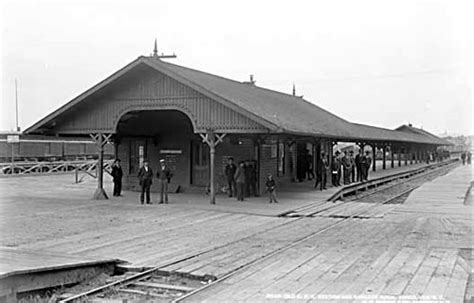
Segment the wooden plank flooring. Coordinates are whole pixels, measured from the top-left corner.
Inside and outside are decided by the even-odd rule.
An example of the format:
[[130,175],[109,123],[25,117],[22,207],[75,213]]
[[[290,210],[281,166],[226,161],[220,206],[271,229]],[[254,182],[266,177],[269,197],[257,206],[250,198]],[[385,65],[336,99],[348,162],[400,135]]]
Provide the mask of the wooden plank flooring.
[[76,266],[95,265],[110,263],[115,263],[116,259],[98,259],[86,258],[75,255],[70,255],[43,251],[23,249],[16,248],[0,247],[0,279],[11,275],[37,272],[47,270],[56,270],[74,267]]
[[[472,272],[472,265],[459,256],[460,248],[472,248],[472,220],[469,216],[472,208],[459,199],[442,201],[434,199],[439,208],[432,212],[418,211],[429,206],[430,195],[436,195],[436,191],[425,190],[422,186],[423,197],[404,206],[407,211],[399,212],[395,206],[390,206],[382,220],[366,219],[362,220],[353,218],[346,221],[336,228],[330,229],[302,243],[279,255],[258,263],[191,298],[190,301],[204,301],[237,300],[259,302],[269,298],[287,298],[286,302],[292,302],[291,297],[309,299],[335,298],[345,295],[353,298],[358,295],[374,296],[436,296],[441,299],[448,299],[452,302],[463,302],[468,280]],[[463,180],[467,185],[472,175],[461,168],[440,180],[434,180],[440,183],[459,182]],[[353,212],[358,207],[351,205],[339,210],[340,214]],[[308,218],[302,220],[319,220],[323,217]],[[337,214],[334,207],[328,215]],[[458,197],[457,193],[445,197]],[[457,191],[462,192],[462,188],[452,188]],[[448,209],[448,212],[442,212],[441,209]]]
[[[457,302],[462,302],[468,279],[472,272],[472,264],[459,256],[459,250],[472,248],[472,204],[464,204],[463,188],[472,181],[472,172],[466,167],[460,167],[451,173],[433,181],[415,191],[406,205],[376,205],[372,203],[327,203],[323,201],[308,204],[310,193],[295,193],[295,198],[304,197],[295,218],[279,218],[275,215],[289,206],[279,205],[272,209],[273,205],[248,202],[239,205],[230,200],[217,207],[199,202],[197,207],[188,202],[163,205],[140,206],[136,202],[136,192],[131,200],[126,198],[103,201],[88,200],[95,185],[89,184],[79,190],[75,185],[65,184],[57,189],[44,190],[45,185],[33,178],[22,182],[26,190],[22,193],[18,184],[13,186],[18,192],[0,192],[2,210],[1,219],[2,238],[0,244],[35,251],[46,251],[52,254],[66,254],[85,259],[116,258],[129,261],[132,266],[153,266],[166,264],[194,256],[194,258],[165,267],[166,270],[199,275],[213,275],[220,278],[247,264],[253,264],[189,300],[215,301],[236,300],[261,301],[271,295],[291,294],[309,298],[320,295],[439,295]],[[318,234],[288,249],[262,260],[266,256],[314,233]],[[76,195],[69,199],[58,198],[72,192]],[[5,256],[6,264],[12,260]]]

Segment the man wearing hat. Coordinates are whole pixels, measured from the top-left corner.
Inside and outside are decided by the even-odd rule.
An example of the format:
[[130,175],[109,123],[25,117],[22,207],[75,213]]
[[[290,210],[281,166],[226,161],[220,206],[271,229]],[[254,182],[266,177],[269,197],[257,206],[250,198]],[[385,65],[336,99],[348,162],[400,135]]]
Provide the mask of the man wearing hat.
[[171,172],[167,165],[166,166],[165,161],[164,159],[160,159],[160,167],[158,168],[157,175],[156,175],[158,179],[159,183],[160,193],[160,204],[164,203],[168,204],[168,183],[169,183],[172,176]]
[[370,156],[370,152],[368,151],[366,151],[365,162],[365,169],[364,178],[367,182],[368,178],[369,170],[371,166],[372,162],[372,158]]
[[351,149],[349,153],[350,169],[350,182],[356,182],[356,177],[355,173],[356,163],[354,156],[354,151],[352,150]]
[[120,164],[121,160],[117,158],[114,162],[112,166],[111,176],[113,177],[113,181],[114,185],[113,194],[115,196],[121,196],[122,179],[123,175],[123,171]]
[[149,167],[149,162],[148,160],[144,160],[143,165],[140,169],[138,173],[139,183],[141,186],[141,193],[140,198],[141,204],[144,204],[144,198],[146,192],[146,203],[149,204],[153,204],[151,203],[150,194],[150,190],[152,182],[153,174],[151,167]]

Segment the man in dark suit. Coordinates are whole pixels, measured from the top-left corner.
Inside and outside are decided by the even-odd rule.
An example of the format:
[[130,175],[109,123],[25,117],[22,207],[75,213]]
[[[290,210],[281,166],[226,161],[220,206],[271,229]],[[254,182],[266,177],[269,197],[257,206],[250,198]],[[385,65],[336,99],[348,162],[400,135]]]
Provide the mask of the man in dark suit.
[[138,173],[139,182],[141,186],[141,193],[140,198],[141,204],[144,204],[144,197],[146,193],[146,203],[149,204],[153,204],[151,203],[150,194],[150,189],[152,184],[153,172],[151,168],[150,166],[149,168],[149,161],[145,159],[143,165],[140,169]]
[[113,164],[111,174],[113,178],[114,188],[113,192],[113,196],[120,196],[121,194],[122,181],[123,173],[120,163],[121,161],[120,159],[116,159]]
[[237,168],[235,164],[233,163],[234,159],[231,157],[229,157],[224,172],[228,183],[229,197],[231,197],[236,194],[236,183],[234,177]]
[[361,147],[359,151],[359,152],[355,157],[355,163],[357,176],[357,180],[358,182],[363,181],[363,174],[361,162],[362,162],[363,153],[363,149]]
[[331,166],[332,184],[335,187],[339,186],[338,179],[338,174],[340,167],[340,163],[338,158],[336,157],[338,156],[333,156]]
[[348,153],[350,154],[349,159],[351,167],[350,168],[350,182],[355,182],[356,180],[355,176],[356,168],[356,162],[354,158],[354,151],[352,150]]
[[318,159],[316,171],[316,181],[314,186],[316,189],[319,183],[320,185],[320,189],[321,191],[326,189],[327,170],[329,167],[328,161],[326,157],[324,152],[322,152],[319,159]]
[[166,164],[164,159],[160,159],[160,165],[157,172],[157,177],[159,182],[160,194],[160,204],[164,203],[168,205],[168,183],[170,182],[172,175],[170,170]]
[[344,151],[343,156],[341,160],[341,163],[343,167],[343,184],[346,185],[350,183],[350,173],[351,165],[350,160],[347,154],[347,151]]
[[365,162],[365,167],[364,180],[366,181],[368,180],[369,170],[371,166],[372,162],[372,158],[370,156],[370,152],[368,151],[366,151]]
[[245,169],[245,162],[240,160],[239,165],[239,166],[236,171],[234,177],[237,187],[237,200],[240,201],[244,201],[245,187],[246,180]]

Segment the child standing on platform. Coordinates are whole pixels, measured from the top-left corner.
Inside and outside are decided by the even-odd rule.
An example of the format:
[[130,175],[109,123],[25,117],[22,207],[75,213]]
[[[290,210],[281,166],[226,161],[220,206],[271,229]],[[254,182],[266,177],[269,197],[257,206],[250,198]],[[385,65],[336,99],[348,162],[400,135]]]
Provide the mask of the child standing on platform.
[[269,173],[267,176],[266,184],[266,188],[270,199],[269,203],[278,203],[277,199],[276,198],[276,184],[274,179],[273,178],[272,174]]

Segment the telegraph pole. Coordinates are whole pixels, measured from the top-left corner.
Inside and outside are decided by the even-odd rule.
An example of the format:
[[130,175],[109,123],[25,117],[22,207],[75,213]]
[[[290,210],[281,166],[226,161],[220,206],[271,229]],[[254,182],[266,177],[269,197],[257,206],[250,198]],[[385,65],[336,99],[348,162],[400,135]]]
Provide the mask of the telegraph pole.
[[18,86],[17,79],[15,79],[15,98],[16,112],[15,110],[16,116],[16,130],[17,132],[20,131],[19,123],[18,118]]

